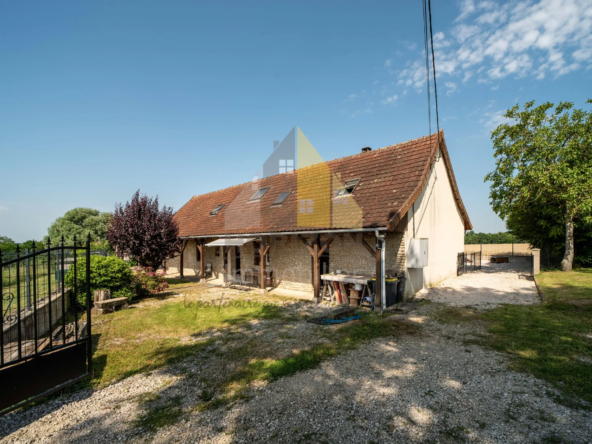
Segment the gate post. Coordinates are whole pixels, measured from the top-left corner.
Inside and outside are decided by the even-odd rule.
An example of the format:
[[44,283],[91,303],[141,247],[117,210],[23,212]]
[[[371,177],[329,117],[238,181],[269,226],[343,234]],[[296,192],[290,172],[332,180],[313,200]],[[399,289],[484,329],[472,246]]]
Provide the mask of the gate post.
[[533,271],[533,275],[536,275],[540,273],[540,249],[536,248],[533,248],[532,251]]
[[92,369],[92,345],[91,322],[91,291],[90,280],[91,266],[90,261],[91,257],[90,252],[90,242],[91,240],[89,231],[86,243],[86,291],[87,295],[86,299],[87,319],[87,325],[88,347],[87,351],[88,371],[92,378],[93,374]]

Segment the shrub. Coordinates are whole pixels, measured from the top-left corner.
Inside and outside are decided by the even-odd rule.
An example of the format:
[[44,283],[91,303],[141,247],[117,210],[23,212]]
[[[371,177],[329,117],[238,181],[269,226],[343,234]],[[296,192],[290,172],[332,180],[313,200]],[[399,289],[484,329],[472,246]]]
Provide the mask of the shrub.
[[136,293],[133,288],[134,287],[125,287],[119,290],[118,290],[112,294],[112,298],[118,298],[123,297],[127,298],[130,302],[135,296],[136,298]]
[[[113,295],[125,290],[130,290],[124,296],[129,298],[129,294],[133,292],[132,288],[133,276],[130,266],[123,260],[114,256],[91,256],[90,268],[91,270],[90,282],[91,290],[91,298],[95,289],[109,289]],[[77,260],[77,272],[75,277],[74,272],[74,267],[70,267],[65,277],[65,282],[66,286],[73,288],[76,280],[77,288],[77,299],[82,305],[86,305],[86,259],[82,258]]]
[[133,276],[135,289],[137,294],[146,295],[158,293],[168,288],[168,284],[165,279],[163,273],[156,272],[150,267],[135,267]]

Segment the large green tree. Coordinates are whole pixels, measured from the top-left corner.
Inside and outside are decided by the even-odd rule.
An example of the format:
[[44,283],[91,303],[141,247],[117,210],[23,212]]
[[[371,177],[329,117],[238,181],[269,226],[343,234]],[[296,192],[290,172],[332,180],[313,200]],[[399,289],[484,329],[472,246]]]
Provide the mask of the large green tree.
[[16,243],[11,239],[5,236],[0,236],[0,251],[11,251],[15,249],[16,247]]
[[62,234],[67,242],[72,242],[75,235],[79,241],[85,241],[90,232],[92,242],[98,247],[108,249],[108,244],[105,237],[110,218],[110,213],[100,211],[95,209],[78,207],[68,211],[61,217],[57,219],[48,229],[48,235],[52,243],[60,242]]
[[[533,100],[525,104],[522,111],[517,104],[503,115],[511,121],[498,126],[491,135],[495,151],[496,169],[485,177],[485,181],[491,181],[490,196],[494,211],[505,220],[512,213],[525,216],[525,208],[535,207],[542,212],[540,218],[558,221],[564,230],[565,242],[564,255],[561,265],[564,272],[572,269],[574,257],[574,221],[578,220],[588,224],[592,219],[592,112],[572,108],[574,103],[562,102],[556,106],[547,102],[535,108]],[[532,227],[545,230],[544,224],[536,224]]]

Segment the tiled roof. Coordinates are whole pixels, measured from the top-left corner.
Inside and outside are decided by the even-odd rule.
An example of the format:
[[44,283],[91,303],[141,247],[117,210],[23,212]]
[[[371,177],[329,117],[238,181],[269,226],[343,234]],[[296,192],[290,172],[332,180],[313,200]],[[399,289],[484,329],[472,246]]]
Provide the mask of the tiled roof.
[[[403,143],[318,164],[194,197],[173,216],[178,223],[181,237],[196,236],[324,230],[344,228],[370,228],[385,227],[394,228],[420,194],[427,180],[431,165],[436,156],[437,133]],[[465,229],[473,229],[460,196],[444,140],[443,131],[440,132],[441,156],[447,169],[458,208],[464,220]],[[332,197],[345,180],[361,179],[352,196],[338,203]],[[248,202],[255,192],[262,187],[271,187],[259,202]],[[293,191],[281,206],[271,206],[279,194],[286,191]],[[209,213],[220,204],[226,204],[214,217]],[[308,211],[308,204],[313,205],[313,209]]]

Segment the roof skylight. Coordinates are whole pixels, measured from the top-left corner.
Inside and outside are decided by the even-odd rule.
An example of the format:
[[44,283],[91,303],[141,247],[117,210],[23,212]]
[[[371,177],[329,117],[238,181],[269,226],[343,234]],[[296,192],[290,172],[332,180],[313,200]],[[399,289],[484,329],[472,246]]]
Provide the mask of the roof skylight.
[[339,189],[336,193],[336,197],[346,196],[352,194],[355,189],[359,183],[361,179],[352,179],[354,180],[349,180],[344,183],[343,188]]
[[260,200],[266,193],[270,188],[271,187],[266,187],[258,190],[249,200],[249,202],[256,201]]
[[273,203],[272,206],[277,206],[282,205],[291,193],[292,192],[282,192],[276,199]]
[[223,208],[225,204],[220,204],[210,212],[210,215],[214,215],[218,214],[219,211]]

